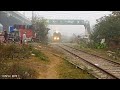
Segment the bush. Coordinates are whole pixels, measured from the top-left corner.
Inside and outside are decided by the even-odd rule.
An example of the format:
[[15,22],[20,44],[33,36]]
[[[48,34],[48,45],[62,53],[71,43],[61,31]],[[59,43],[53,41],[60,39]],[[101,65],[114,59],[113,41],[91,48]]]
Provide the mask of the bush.
[[96,49],[102,49],[106,48],[106,44],[104,42],[103,44],[99,43],[95,43],[95,45],[94,45]]
[[38,50],[34,49],[32,51],[33,54],[36,54],[34,55],[42,60],[48,60],[48,57],[45,56],[45,54]]
[[102,43],[98,43],[92,42],[94,43],[90,42],[87,44],[88,49],[89,48],[93,48],[98,49],[103,49],[107,48],[107,47],[106,43],[100,44]]
[[21,46],[15,45],[16,44],[11,44],[9,45],[0,45],[0,60],[14,59],[20,59],[29,58],[30,57],[30,53],[31,47],[25,45]]

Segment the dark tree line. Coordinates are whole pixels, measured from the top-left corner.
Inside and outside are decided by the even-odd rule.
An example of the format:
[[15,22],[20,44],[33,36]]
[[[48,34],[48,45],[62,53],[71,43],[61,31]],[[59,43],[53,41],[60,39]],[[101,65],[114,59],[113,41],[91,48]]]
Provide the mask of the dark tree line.
[[101,18],[97,20],[97,24],[94,26],[93,32],[90,36],[91,40],[92,40],[97,43],[101,41],[101,39],[105,38],[105,42],[109,48],[111,44],[112,41],[115,45],[119,45],[120,43],[120,11],[113,11],[112,14],[111,14],[108,16],[101,17]]

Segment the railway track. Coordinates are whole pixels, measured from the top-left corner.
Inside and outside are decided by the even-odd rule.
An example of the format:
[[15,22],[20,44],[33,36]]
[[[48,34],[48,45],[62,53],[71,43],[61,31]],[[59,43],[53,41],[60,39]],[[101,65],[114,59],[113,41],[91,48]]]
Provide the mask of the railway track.
[[74,55],[72,56],[76,57],[83,62],[84,62],[85,67],[86,66],[89,66],[94,73],[91,74],[98,76],[96,77],[99,79],[120,79],[120,64],[109,60],[103,58],[92,54],[89,54],[87,53],[74,48],[66,45],[61,44],[57,46],[59,46],[59,47],[71,55]]
[[120,65],[120,63],[110,60],[100,56],[93,54],[87,52],[79,49],[77,49],[71,46],[64,44],[63,45],[74,49],[82,52],[87,54],[92,55],[96,57],[98,57],[108,61],[114,64],[116,64]]

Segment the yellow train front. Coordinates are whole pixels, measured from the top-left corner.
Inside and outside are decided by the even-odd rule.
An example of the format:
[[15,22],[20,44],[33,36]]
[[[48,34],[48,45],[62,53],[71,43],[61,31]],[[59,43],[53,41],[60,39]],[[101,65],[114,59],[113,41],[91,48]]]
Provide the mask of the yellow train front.
[[54,32],[53,35],[52,39],[54,43],[58,43],[61,42],[61,33],[59,32]]

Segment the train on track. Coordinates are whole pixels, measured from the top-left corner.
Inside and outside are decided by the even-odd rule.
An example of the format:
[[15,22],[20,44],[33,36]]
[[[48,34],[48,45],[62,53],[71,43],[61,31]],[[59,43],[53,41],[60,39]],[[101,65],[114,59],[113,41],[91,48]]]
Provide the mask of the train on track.
[[53,33],[52,40],[52,42],[55,43],[60,43],[61,41],[61,33],[56,31]]

